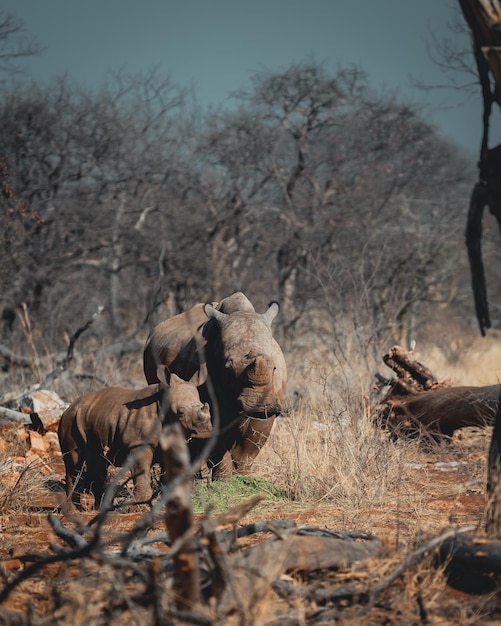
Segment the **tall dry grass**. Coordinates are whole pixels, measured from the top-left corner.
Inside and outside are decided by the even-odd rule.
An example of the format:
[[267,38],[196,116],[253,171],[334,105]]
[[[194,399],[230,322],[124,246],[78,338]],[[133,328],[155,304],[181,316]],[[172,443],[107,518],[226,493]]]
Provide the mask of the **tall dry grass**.
[[[296,354],[288,357],[290,380],[286,402],[290,408],[289,414],[277,420],[269,441],[257,457],[252,470],[253,474],[270,481],[285,491],[291,504],[313,507],[330,507],[351,519],[372,515],[378,509],[382,520],[398,526],[403,515],[424,516],[424,504],[429,493],[430,463],[438,460],[453,461],[468,453],[466,445],[445,445],[427,453],[417,440],[391,440],[388,433],[371,420],[372,387],[376,370],[391,375],[381,360],[384,350],[378,358],[357,360],[352,352],[345,361],[338,359],[324,347],[315,349],[310,345],[309,358]],[[487,384],[497,378],[496,364],[501,362],[501,341],[499,337],[478,338],[472,334],[453,341],[444,336],[442,344],[418,343],[417,358],[432,369],[439,379],[451,379],[454,384]],[[78,349],[68,368],[54,383],[54,388],[64,400],[70,402],[83,393],[106,385],[119,384],[132,387],[145,385],[139,353],[119,358],[109,357],[97,344],[95,351],[82,354]],[[479,445],[478,460],[471,472],[471,480],[483,485],[485,481],[485,460],[488,434]],[[23,375],[16,382],[11,374],[10,384],[25,384],[29,378],[29,372],[23,370]],[[33,382],[40,373],[37,365],[31,372]],[[25,485],[20,491],[30,492]],[[46,370],[55,364],[45,364]],[[27,336],[31,332],[27,323]]]
[[[452,526],[481,523],[482,511],[458,507],[464,495],[475,491],[481,495],[485,492],[485,462],[490,429],[465,432],[452,443],[424,448],[419,440],[394,440],[371,419],[373,373],[381,369],[381,363],[363,363],[356,372],[334,359],[322,359],[291,369],[291,382],[287,399],[289,414],[276,420],[270,439],[256,459],[252,473],[273,483],[285,491],[286,498],[255,508],[249,516],[253,522],[277,513],[288,518],[298,511],[306,513],[298,523],[313,524],[337,530],[369,530],[383,539],[388,550],[386,558],[349,573],[352,578],[376,582],[394,570],[403,559],[402,545],[411,550],[426,534],[434,534]],[[58,598],[64,598],[52,613],[59,624],[118,623],[108,619],[111,597],[120,605],[131,604],[130,612],[116,609],[121,623],[154,623],[148,608],[130,603],[131,581],[114,569],[100,566],[94,571],[91,562],[83,576],[58,580]],[[16,526],[4,540],[6,549],[21,553],[20,545],[32,546],[35,530],[42,550],[47,544],[44,515],[37,517],[22,515],[37,506],[62,476],[45,476],[35,464],[28,464],[11,483],[0,481],[0,525],[16,519]],[[68,371],[56,381],[56,390],[67,402],[86,391],[106,384],[143,385],[140,359],[112,359],[97,350],[84,358],[77,354]],[[432,567],[431,558],[407,571],[398,584],[393,585],[388,606],[396,607],[394,614],[402,617],[400,623],[413,623],[417,596],[428,607],[441,606],[447,589],[443,570]],[[294,623],[305,623],[310,604],[299,599],[287,605],[271,593],[257,604],[247,623],[281,623],[280,615]],[[24,453],[23,440],[14,437],[0,453],[0,467],[10,471],[8,463],[12,456]],[[38,613],[44,614],[51,582],[47,576],[35,582],[40,586]],[[430,364],[440,379],[459,374],[462,361],[444,357],[442,362],[450,366],[449,374]],[[437,462],[467,464],[467,471],[440,474],[436,467]],[[125,515],[113,518],[110,536],[115,537],[117,518],[125,530],[129,530],[134,521]],[[473,618],[465,611],[458,624],[486,623],[482,616]],[[321,584],[326,584],[333,572],[321,572]],[[350,620],[348,610],[344,623],[360,624],[360,616]],[[50,501],[55,508],[62,493],[56,491]],[[341,584],[346,573],[341,572],[331,585]],[[426,352],[419,360],[430,366]],[[433,499],[444,502],[442,507],[433,506]]]
[[[337,376],[328,385],[324,377],[317,382],[317,390],[323,390],[312,397],[304,397],[294,404],[288,415],[277,419],[271,436],[254,463],[253,472],[283,489],[287,494],[292,506],[300,505],[310,510],[321,509],[329,511],[334,524],[357,524],[377,531],[382,527],[389,527],[395,532],[397,543],[404,533],[410,538],[423,530],[438,531],[442,525],[454,521],[454,498],[472,489],[482,497],[485,492],[486,462],[491,429],[467,429],[450,441],[444,441],[435,445],[419,439],[395,439],[372,419],[374,398],[367,387],[368,373],[345,372],[345,376]],[[437,515],[428,505],[433,496],[451,499],[450,511],[445,508]],[[469,513],[462,514],[461,522],[477,524],[481,523],[481,512],[476,511],[467,519]]]

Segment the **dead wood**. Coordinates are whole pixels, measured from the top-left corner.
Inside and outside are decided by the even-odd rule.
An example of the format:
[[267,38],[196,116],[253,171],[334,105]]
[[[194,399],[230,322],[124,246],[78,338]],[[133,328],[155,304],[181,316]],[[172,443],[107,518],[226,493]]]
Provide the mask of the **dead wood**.
[[[274,536],[255,546],[241,550],[234,544],[232,553],[220,540],[228,531],[218,531],[217,519],[208,513],[198,531],[197,552],[204,574],[209,576],[209,587],[203,601],[192,605],[191,609],[181,609],[169,600],[166,590],[176,573],[175,558],[186,549],[189,530],[175,540],[169,552],[143,550],[147,542],[165,540],[165,534],[139,538],[134,549],[127,553],[105,548],[120,541],[120,535],[105,538],[87,525],[68,530],[53,514],[48,519],[54,532],[67,547],[51,546],[53,554],[27,556],[25,568],[6,584],[0,595],[0,601],[6,598],[13,588],[51,563],[88,559],[115,572],[118,581],[128,570],[136,582],[133,592],[126,592],[122,581],[123,593],[129,593],[126,602],[108,607],[116,620],[125,607],[148,607],[158,623],[185,623],[200,624],[223,623],[233,614],[242,623],[259,623],[262,601],[268,593],[275,593],[295,606],[296,598],[311,603],[304,614],[307,623],[324,623],[343,616],[349,606],[351,615],[362,617],[370,612],[385,591],[412,566],[439,548],[442,561],[451,559],[448,540],[460,558],[458,546],[467,545],[468,537],[462,543],[458,541],[462,534],[471,531],[474,527],[452,530],[428,540],[411,553],[386,576],[374,584],[374,575],[367,577],[364,573],[374,567],[371,563],[350,569],[362,561],[384,557],[379,539],[367,532],[340,532],[314,527],[291,529],[279,528],[285,520],[273,520],[267,523],[268,529],[274,527]],[[339,586],[332,582],[335,578],[322,575],[322,583],[302,585],[298,573],[305,575],[328,570],[334,571],[343,570]],[[220,552],[216,557],[224,571],[222,593],[217,597],[213,594],[214,558],[214,544]],[[295,585],[280,577],[286,572],[297,575]],[[293,615],[282,614],[280,623],[293,623]],[[171,500],[176,491],[172,482],[167,487]],[[235,510],[230,516],[233,521],[236,517]],[[481,550],[483,545],[477,541],[476,545]],[[138,584],[143,585],[143,591],[138,590]]]
[[396,345],[383,358],[384,362],[395,371],[396,377],[384,381],[386,385],[386,392],[375,407],[374,416],[376,422],[388,427],[396,434],[438,433],[450,437],[456,429],[471,426],[493,426],[501,392],[501,385],[452,387],[446,382],[442,382],[426,367],[414,359],[414,353],[406,351]]
[[444,386],[446,383],[440,383],[434,374],[425,366],[416,360],[413,352],[404,350],[401,346],[393,346],[387,354],[383,356],[383,362],[397,374],[397,378],[391,381],[394,394],[399,395],[414,394],[440,386]]
[[489,573],[497,575],[501,575],[501,540],[494,540],[484,537],[478,537],[471,535],[464,535],[457,537],[453,537],[444,541],[439,551],[442,562],[446,563],[450,566],[461,565],[477,572]]
[[103,310],[103,306],[99,306],[92,316],[71,335],[66,352],[58,356],[59,363],[56,368],[49,373],[42,382],[34,385],[30,388],[16,391],[12,391],[7,394],[3,394],[1,397],[2,402],[9,403],[19,399],[22,395],[28,395],[33,392],[39,390],[48,389],[54,381],[67,367],[73,358],[74,354],[74,348],[77,340],[93,323]]
[[159,442],[162,453],[164,472],[162,476],[163,483],[170,488],[170,494],[166,503],[165,522],[167,530],[172,541],[183,539],[183,547],[174,556],[173,591],[175,595],[174,603],[177,609],[184,610],[191,610],[200,600],[199,576],[197,546],[195,539],[192,533],[194,518],[191,497],[191,486],[192,476],[188,448],[179,423],[165,425]]
[[260,502],[264,500],[266,496],[262,492],[249,498],[243,502],[233,507],[226,512],[215,516],[214,520],[217,528],[219,528],[223,526],[237,523],[247,514]]
[[446,565],[447,583],[456,588],[469,593],[489,593],[494,591],[498,586],[501,579],[501,540],[487,537],[479,537],[471,535],[450,538],[444,542],[440,548],[439,554],[440,562]]
[[[7,626],[26,626],[26,620],[23,615],[13,610],[5,609],[0,609],[0,624]],[[37,626],[43,623],[38,620],[33,620],[32,615],[30,618],[30,624],[33,626]]]
[[103,306],[99,306],[92,316],[71,335],[68,345],[66,353],[63,358],[55,369],[47,375],[38,388],[41,389],[46,389],[51,386],[53,382],[66,368],[73,358],[75,344],[79,337],[93,324],[95,320],[102,312],[104,308]]
[[460,387],[438,388],[412,396],[390,397],[386,399],[388,410],[388,420],[394,425],[409,431],[415,430],[419,431],[420,427],[449,436],[457,429],[472,426],[493,426],[501,391],[501,385],[491,385],[483,387]]
[[12,365],[20,367],[28,368],[32,367],[33,363],[32,358],[26,357],[19,355],[15,354],[11,349],[4,345],[0,343],[0,355],[6,362],[6,369]]
[[290,519],[286,519],[282,520],[277,520],[252,523],[244,526],[225,531],[219,531],[218,534],[220,540],[222,541],[239,538],[247,537],[258,533],[269,532],[278,533],[281,531],[296,528],[296,523]]
[[258,571],[263,575],[267,574],[265,564],[280,563],[280,573],[305,573],[317,570],[348,568],[355,562],[375,556],[381,549],[379,541],[374,538],[370,541],[362,542],[330,536],[323,536],[301,535],[290,530],[284,538],[273,537],[243,552],[234,562],[235,568],[244,568],[252,572]]
[[501,228],[501,186],[499,185],[501,168],[501,144],[489,149],[490,118],[494,104],[501,105],[501,33],[499,27],[499,21],[501,13],[501,5],[498,0],[458,0],[463,16],[470,29],[473,52],[480,84],[483,104],[482,125],[483,126],[479,162],[479,178],[472,191],[467,219],[466,240],[471,273],[471,282],[476,312],[481,334],[485,335],[486,329],[491,326],[481,244],[482,234],[482,222],[484,209],[488,206]]
[[31,415],[27,413],[20,412],[6,407],[0,407],[0,424],[8,424],[13,422],[19,422],[24,424],[28,424],[32,423]]
[[[431,554],[448,540],[455,539],[474,529],[473,525],[464,528],[447,531],[428,540],[411,553],[386,576],[376,584],[348,584],[333,588],[317,588],[310,586],[309,593],[305,597],[303,589],[297,595],[318,602],[333,602],[349,600],[352,604],[357,603],[355,613],[351,613],[351,617],[363,618],[372,610],[382,593],[394,584],[396,579],[402,576],[412,566]],[[342,617],[342,612],[337,608],[327,606],[311,612],[307,617],[309,623],[322,623]],[[273,587],[281,594],[296,595],[294,589],[286,586],[281,582]]]
[[[254,506],[265,498],[264,494],[257,494],[222,514],[215,516],[208,512],[201,526],[202,540],[207,547],[208,557],[207,569],[210,573],[210,594],[218,604],[220,614],[224,616],[230,612],[237,611],[243,620],[245,620],[249,610],[246,590],[241,588],[235,580],[234,571],[228,553],[236,538],[236,525],[244,515],[251,511]],[[219,529],[232,524],[233,529],[226,531],[220,531]],[[259,585],[254,592],[259,593]]]
[[432,551],[439,547],[449,539],[453,539],[473,530],[474,526],[469,526],[457,529],[450,530],[430,539],[424,543],[415,550],[387,576],[377,584],[371,588],[370,595],[369,606],[374,604],[378,595],[388,587],[410,567]]
[[[250,548],[232,555],[229,564],[232,578],[231,594],[227,588],[220,601],[221,615],[226,615],[237,609],[242,617],[252,616],[262,598],[273,588],[278,592],[283,588],[278,581],[279,577],[286,573],[304,574],[319,570],[349,568],[355,563],[378,555],[382,549],[379,540],[369,533],[342,534],[315,528],[286,530]],[[354,540],[354,536],[363,537],[365,541]]]

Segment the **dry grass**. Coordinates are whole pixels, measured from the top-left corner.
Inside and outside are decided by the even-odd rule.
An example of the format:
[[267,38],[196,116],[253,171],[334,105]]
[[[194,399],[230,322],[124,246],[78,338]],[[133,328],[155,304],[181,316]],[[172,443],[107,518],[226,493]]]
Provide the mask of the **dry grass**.
[[[292,518],[300,525],[315,525],[336,530],[369,530],[382,538],[386,557],[349,571],[323,572],[306,580],[292,579],[294,585],[336,586],[353,581],[374,585],[394,569],[411,550],[425,538],[451,528],[481,524],[485,499],[485,464],[490,434],[490,429],[465,429],[449,443],[425,448],[419,440],[393,440],[370,419],[370,394],[373,372],[384,368],[374,363],[372,371],[349,372],[324,361],[299,371],[290,384],[290,414],[277,420],[270,439],[253,466],[253,474],[285,491],[286,498],[268,499],[241,520],[241,524],[276,518]],[[54,624],[153,623],[151,613],[130,600],[140,585],[134,575],[118,575],[112,568],[88,563],[44,570],[39,576],[23,584],[4,605],[28,616],[28,603],[32,603],[35,616],[45,620],[49,610]],[[1,558],[46,551],[50,542],[56,541],[46,522],[47,510],[57,511],[58,490],[61,486],[62,471],[44,475],[36,462],[22,467],[12,465],[12,459],[27,451],[21,430],[3,432],[4,448],[0,453],[0,521],[3,537]],[[469,596],[453,596],[442,569],[434,567],[431,556],[408,569],[383,596],[380,604],[361,620],[358,607],[343,606],[343,624],[422,624],[418,609],[419,602],[435,616],[433,624],[493,624],[485,610]],[[102,384],[142,385],[141,370],[136,361],[118,363],[97,353],[83,361],[76,358],[69,373],[86,373],[90,378],[60,377],[57,390],[66,401]],[[432,368],[440,379],[451,378],[455,384],[489,384],[498,373],[481,369],[481,365],[492,368],[501,352],[493,345],[484,353],[485,344],[467,343],[474,369],[470,371],[460,356],[462,348],[455,346],[457,361],[424,347],[418,358]],[[311,601],[297,599],[286,602],[270,590],[256,607],[247,624],[305,624],[313,609]],[[106,532],[124,531],[132,526],[140,514],[111,517]],[[439,617],[439,607],[446,601],[455,605],[455,618]],[[170,583],[164,574],[157,573],[163,589]],[[7,572],[4,580],[11,580],[16,572]]]
[[[477,497],[475,507],[463,500],[468,493],[482,497],[484,469],[480,460],[485,455],[486,433],[478,431],[446,447],[423,453],[417,442],[392,442],[364,416],[357,420],[337,420],[326,407],[319,409],[307,405],[294,410],[289,418],[281,419],[256,464],[255,473],[285,489],[291,500],[267,501],[246,516],[242,523],[267,519],[293,517],[299,525],[316,525],[338,530],[368,529],[381,537],[388,553],[385,559],[363,564],[351,571],[322,572],[320,577],[311,574],[306,580],[292,579],[294,585],[327,588],[355,582],[372,586],[384,579],[425,536],[436,534],[452,524],[457,526],[481,521],[482,503]],[[38,617],[50,612],[55,624],[152,623],[152,613],[129,599],[141,596],[141,580],[126,572],[120,573],[104,563],[99,566],[88,563],[43,570],[41,575],[23,584],[11,597],[5,606],[24,614],[28,596]],[[33,503],[47,487],[45,479],[32,467],[23,474],[3,504],[0,514],[5,522],[3,549],[13,555],[47,551],[48,544],[55,541],[45,521],[46,513],[33,513]],[[436,611],[450,595],[442,569],[433,567],[431,556],[410,569],[380,598],[385,608],[378,606],[362,619],[364,624],[386,624],[390,614],[394,624],[416,624],[416,597],[430,611]],[[225,623],[265,624],[306,623],[312,608],[310,601],[298,599],[287,603],[269,590],[243,621],[230,617]],[[137,517],[128,515],[110,518],[104,537],[131,527]],[[360,607],[341,606],[344,624],[361,624]],[[486,624],[484,613],[474,619],[470,609],[466,609],[458,624]],[[468,462],[456,471],[442,472],[433,465],[437,462]],[[465,487],[465,477],[471,481],[477,476],[481,483],[475,487]],[[164,575],[160,579],[164,595],[169,581]]]
[[[446,508],[438,516],[434,510],[430,515],[429,498],[448,498],[451,502],[450,514],[454,514],[454,498],[467,491],[484,497],[485,463],[490,433],[489,429],[468,429],[450,443],[424,448],[418,440],[391,440],[388,433],[374,425],[367,413],[360,414],[358,418],[332,414],[328,407],[299,406],[287,417],[278,419],[268,443],[258,457],[253,468],[255,474],[275,484],[287,493],[293,508],[315,510],[317,518],[324,518],[323,510],[342,530],[352,524],[373,530],[390,529],[401,539],[405,536],[410,538],[423,531],[437,531],[450,520]],[[461,517],[461,522],[480,523],[481,511],[474,510],[469,521]]]

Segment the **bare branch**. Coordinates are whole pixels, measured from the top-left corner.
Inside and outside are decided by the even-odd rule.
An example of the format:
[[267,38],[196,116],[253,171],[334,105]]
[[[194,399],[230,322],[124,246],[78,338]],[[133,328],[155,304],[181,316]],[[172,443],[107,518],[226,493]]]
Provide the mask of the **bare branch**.
[[19,66],[16,62],[20,59],[41,54],[45,48],[25,29],[23,21],[12,15],[0,10],[0,71],[8,73],[20,70]]
[[66,354],[56,369],[49,373],[44,380],[39,386],[40,389],[44,389],[51,385],[54,380],[65,370],[69,363],[73,358],[74,347],[76,342],[83,332],[84,332],[92,325],[95,320],[102,312],[104,307],[100,305],[91,318],[76,330],[72,335],[70,339]]

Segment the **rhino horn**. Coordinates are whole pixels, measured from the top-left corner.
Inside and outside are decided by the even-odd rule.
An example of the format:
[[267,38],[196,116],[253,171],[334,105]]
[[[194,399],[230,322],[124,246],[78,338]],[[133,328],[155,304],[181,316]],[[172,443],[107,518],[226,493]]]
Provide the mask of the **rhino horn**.
[[273,369],[270,365],[269,361],[263,355],[259,354],[254,359],[247,368],[247,372],[250,382],[256,385],[266,385],[270,380]]
[[262,316],[265,322],[269,328],[271,328],[271,324],[278,314],[280,309],[280,304],[276,301],[271,301],[266,312]]

